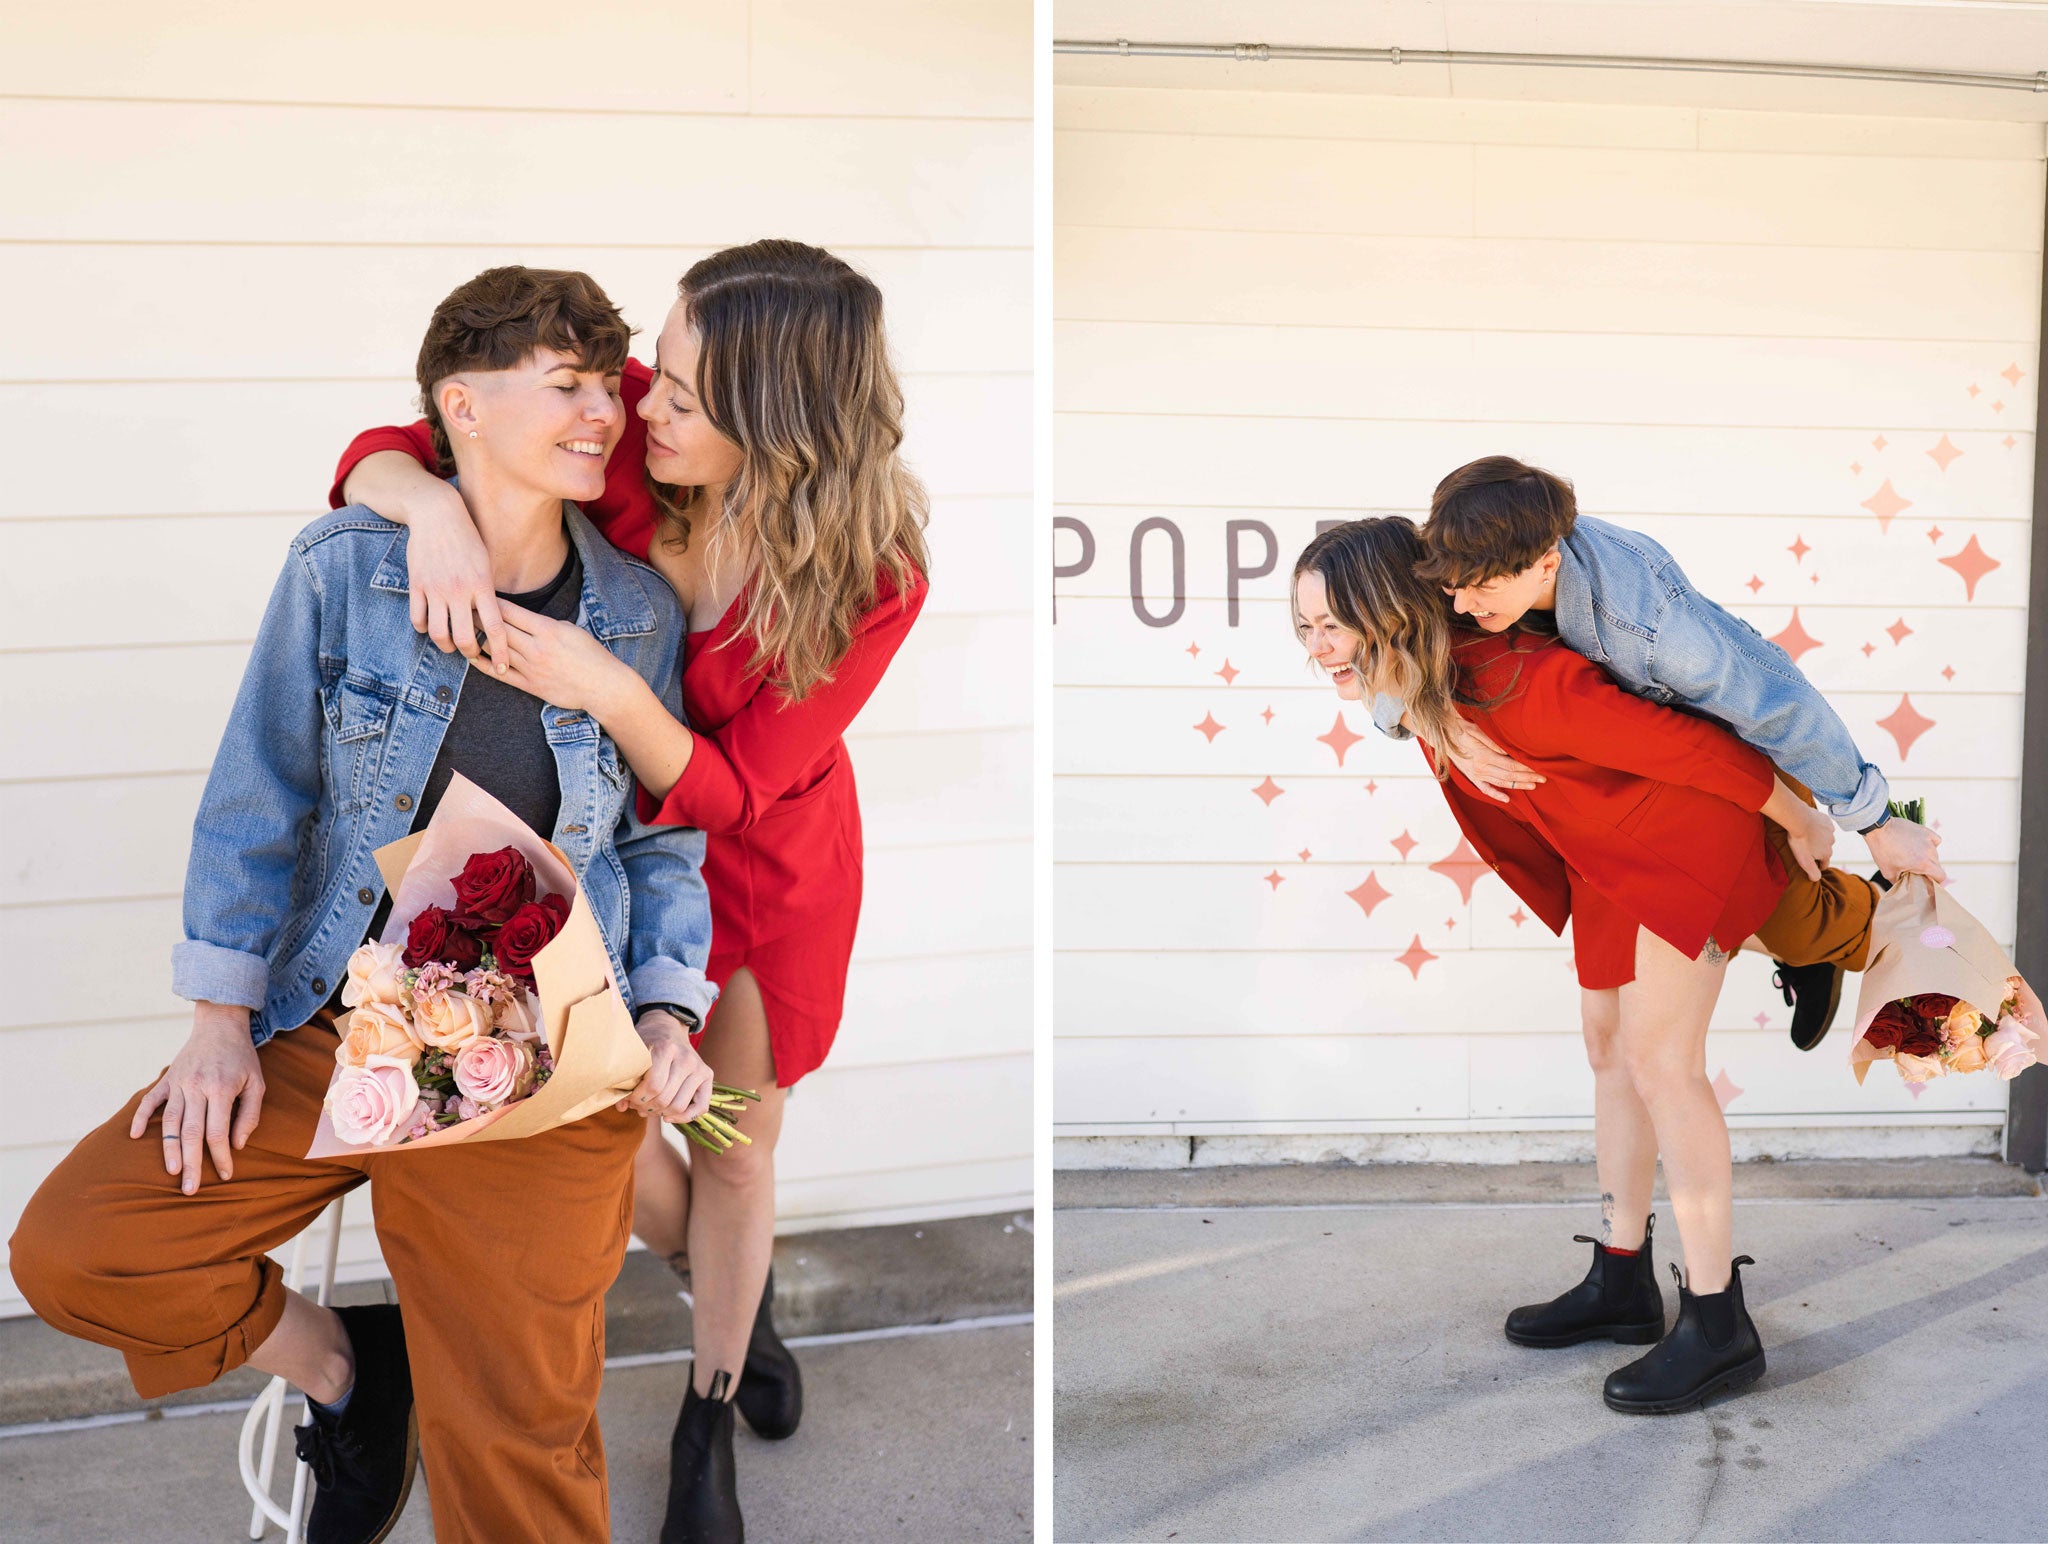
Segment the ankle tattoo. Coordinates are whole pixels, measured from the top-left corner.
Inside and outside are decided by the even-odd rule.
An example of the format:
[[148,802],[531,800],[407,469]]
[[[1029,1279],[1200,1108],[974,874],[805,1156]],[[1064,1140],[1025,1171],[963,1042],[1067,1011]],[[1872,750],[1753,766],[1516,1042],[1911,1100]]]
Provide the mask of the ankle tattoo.
[[687,1250],[679,1250],[663,1257],[668,1266],[681,1283],[685,1290],[691,1289],[692,1279],[689,1258]]
[[1600,1241],[1602,1245],[1611,1245],[1613,1238],[1613,1223],[1615,1207],[1615,1198],[1612,1192],[1603,1192],[1600,1199],[1601,1215]]

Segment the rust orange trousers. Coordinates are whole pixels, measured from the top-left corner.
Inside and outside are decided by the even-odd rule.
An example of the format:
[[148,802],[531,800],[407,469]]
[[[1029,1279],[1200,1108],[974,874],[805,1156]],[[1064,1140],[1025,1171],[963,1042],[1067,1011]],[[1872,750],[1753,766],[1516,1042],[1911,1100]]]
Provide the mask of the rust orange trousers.
[[604,1294],[619,1270],[631,1223],[633,1161],[645,1119],[609,1108],[540,1136],[350,1159],[306,1160],[338,1040],[326,1010],[311,1022],[259,1048],[265,1091],[259,1125],[223,1183],[207,1161],[201,1190],[187,1198],[164,1169],[159,1122],[133,1140],[127,1130],[143,1091],[68,1154],[32,1197],[10,1246],[13,1276],[38,1315],[60,1330],[123,1351],[137,1392],[147,1398],[205,1385],[244,1363],[280,1321],[286,1286],[268,1251],[291,1239],[337,1197],[370,1180],[375,1225],[403,1313],[435,1536],[445,1544],[605,1540],[610,1529],[606,1467],[596,1410],[604,1362]]
[[[1808,878],[1792,857],[1782,829],[1767,819],[1764,823],[1767,841],[1785,870],[1789,881],[1776,909],[1754,935],[1776,958],[1792,965],[1833,964],[1845,971],[1861,971],[1868,960],[1871,921],[1879,891],[1867,878],[1836,868],[1824,866],[1819,884]],[[1816,803],[1808,788],[1780,770],[1777,775],[1809,805]]]

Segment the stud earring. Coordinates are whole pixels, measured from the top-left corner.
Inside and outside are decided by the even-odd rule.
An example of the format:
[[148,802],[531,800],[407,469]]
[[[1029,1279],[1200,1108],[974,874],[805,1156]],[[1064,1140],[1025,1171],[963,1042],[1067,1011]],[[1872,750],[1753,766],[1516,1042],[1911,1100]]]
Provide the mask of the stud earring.
[[468,432],[468,437],[474,439],[479,437],[478,431],[472,430]]

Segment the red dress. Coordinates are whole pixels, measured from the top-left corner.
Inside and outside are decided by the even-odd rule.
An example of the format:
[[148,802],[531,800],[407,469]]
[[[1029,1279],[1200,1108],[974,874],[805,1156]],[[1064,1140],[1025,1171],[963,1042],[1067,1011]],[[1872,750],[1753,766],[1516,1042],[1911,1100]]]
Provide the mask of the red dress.
[[[662,801],[639,790],[639,813],[644,820],[698,827],[708,834],[704,869],[714,925],[708,975],[721,988],[742,965],[753,973],[766,1003],[778,1086],[788,1088],[822,1063],[838,1030],[862,890],[862,832],[854,776],[841,735],[877,685],[922,607],[924,582],[900,597],[884,578],[874,606],[861,618],[852,648],[832,676],[799,703],[785,705],[762,671],[748,671],[752,643],[734,639],[744,597],[737,598],[714,629],[689,635],[681,695],[696,741],[686,772]],[[582,510],[615,546],[645,560],[659,521],[644,479],[645,424],[633,409],[650,385],[649,368],[630,360],[623,375],[626,427],[607,467],[605,492]],[[410,426],[371,429],[352,440],[339,465],[329,502],[339,508],[347,473],[370,452],[396,449],[432,468],[431,434],[423,420]]]
[[1786,884],[1785,872],[1766,842],[1760,809],[1770,792],[1775,771],[1767,758],[1713,722],[1630,695],[1592,663],[1557,641],[1483,636],[1461,640],[1453,649],[1468,695],[1484,699],[1510,694],[1490,711],[1466,707],[1465,714],[1512,755],[1548,779],[1531,790],[1511,790],[1505,805],[1480,792],[1454,769],[1442,788],[1459,825],[1478,853],[1556,934],[1572,918],[1579,983],[1589,989],[1615,988],[1633,981],[1637,927],[1646,927],[1692,959],[1710,939],[1731,950],[1771,915]]

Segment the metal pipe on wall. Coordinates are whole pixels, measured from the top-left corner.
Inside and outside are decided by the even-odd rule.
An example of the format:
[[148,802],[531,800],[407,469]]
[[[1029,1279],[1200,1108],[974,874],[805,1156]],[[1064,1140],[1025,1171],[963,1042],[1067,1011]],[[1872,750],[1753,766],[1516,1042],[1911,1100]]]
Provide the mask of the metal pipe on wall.
[[1666,71],[1777,76],[1953,86],[2048,93],[2048,70],[2028,74],[1789,62],[1701,59],[1674,57],[1349,47],[1253,43],[1229,44],[1086,39],[1053,40],[1055,54],[1094,56],[1196,58],[1258,63],[1284,61],[1511,66],[1516,67]]

